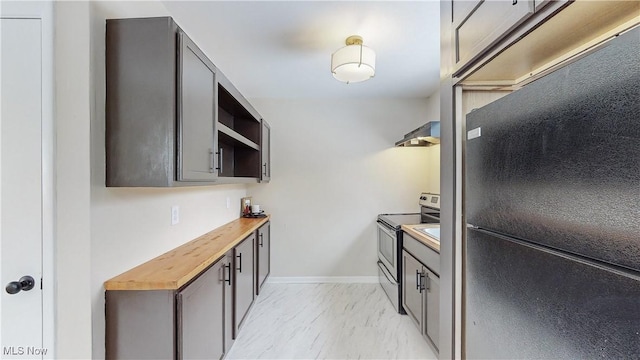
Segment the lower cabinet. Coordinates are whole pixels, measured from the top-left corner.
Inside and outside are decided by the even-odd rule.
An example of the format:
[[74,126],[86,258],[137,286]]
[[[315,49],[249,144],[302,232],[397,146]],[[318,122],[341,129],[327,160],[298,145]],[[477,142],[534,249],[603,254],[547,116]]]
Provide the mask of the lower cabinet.
[[189,284],[178,290],[126,290],[106,291],[106,359],[221,359],[225,351],[224,344],[225,306],[230,306],[225,301],[225,293],[228,292],[225,286],[224,267],[225,262],[222,258],[202,273]]
[[426,300],[424,303],[424,313],[426,318],[423,329],[423,334],[426,339],[431,341],[437,350],[439,347],[439,324],[440,284],[439,277],[426,268],[423,268],[425,275],[423,278],[425,282],[423,293]]
[[212,265],[198,275],[186,285],[178,289],[156,290],[108,290],[105,295],[106,305],[106,359],[221,359],[227,354],[245,321],[256,296],[258,284],[263,284],[269,272],[269,221],[253,232]]
[[224,272],[223,261],[219,261],[189,285],[177,293],[176,301],[178,337],[177,348],[178,359],[221,359],[224,354]]
[[235,338],[234,335],[233,310],[234,309],[233,302],[233,295],[234,273],[233,268],[234,264],[233,260],[235,251],[231,250],[227,252],[223,258],[225,271],[224,296],[224,349],[225,355],[230,350]]
[[402,273],[403,291],[402,298],[403,306],[408,316],[412,319],[427,341],[438,351],[439,345],[439,302],[440,290],[439,277],[421,262],[405,250],[402,253],[403,275]]
[[418,327],[419,329],[423,329],[424,315],[424,310],[422,289],[420,285],[423,268],[423,265],[411,255],[404,250],[402,259],[403,269],[402,280],[403,292],[402,296],[403,306],[408,315]]
[[256,235],[253,233],[246,238],[238,245],[234,249],[235,259],[235,265],[234,288],[235,294],[234,301],[235,305],[234,318],[234,339],[236,338],[254,300],[255,293],[254,289],[255,279],[254,259]]
[[259,294],[270,272],[270,222],[268,222],[258,229],[258,235],[256,251],[257,257],[257,272],[256,295]]

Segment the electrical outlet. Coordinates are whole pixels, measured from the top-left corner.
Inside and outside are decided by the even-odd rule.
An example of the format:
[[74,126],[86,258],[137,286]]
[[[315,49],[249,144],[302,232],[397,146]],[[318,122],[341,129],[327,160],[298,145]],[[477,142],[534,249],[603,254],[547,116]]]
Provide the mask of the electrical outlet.
[[231,203],[230,197],[226,197],[226,208],[229,209],[230,209]]
[[171,209],[171,225],[175,225],[179,223],[180,220],[179,215],[179,206],[172,206]]

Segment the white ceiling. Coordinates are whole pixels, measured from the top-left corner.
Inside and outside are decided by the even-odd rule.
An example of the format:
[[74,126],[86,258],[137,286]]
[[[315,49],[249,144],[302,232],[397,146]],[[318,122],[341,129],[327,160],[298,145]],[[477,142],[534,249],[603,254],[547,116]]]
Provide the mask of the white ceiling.
[[[439,81],[439,1],[292,1],[167,1],[163,2],[176,21],[247,98],[269,97],[274,98],[326,98],[330,97],[351,98],[426,98],[437,90]],[[346,37],[356,34],[362,36],[365,44],[376,51],[376,76],[365,82],[347,85],[334,79],[330,72],[330,59],[332,52],[343,46]]]

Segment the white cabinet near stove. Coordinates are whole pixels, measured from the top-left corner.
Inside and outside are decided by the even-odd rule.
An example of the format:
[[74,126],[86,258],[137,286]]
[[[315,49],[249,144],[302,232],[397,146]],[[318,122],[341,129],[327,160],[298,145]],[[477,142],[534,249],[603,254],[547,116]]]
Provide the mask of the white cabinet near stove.
[[402,304],[407,314],[416,325],[430,345],[438,352],[439,344],[439,301],[440,293],[439,270],[439,253],[424,244],[405,232],[404,237],[404,245],[402,253]]

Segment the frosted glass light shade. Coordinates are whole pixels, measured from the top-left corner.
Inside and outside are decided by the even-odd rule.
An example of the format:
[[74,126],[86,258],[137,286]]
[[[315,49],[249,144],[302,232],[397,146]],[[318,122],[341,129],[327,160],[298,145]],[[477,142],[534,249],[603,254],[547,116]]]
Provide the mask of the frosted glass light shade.
[[341,82],[352,83],[364,81],[369,79],[375,75],[375,62],[376,56],[373,50],[361,44],[348,45],[338,50],[332,54],[331,63],[331,70],[334,77]]

